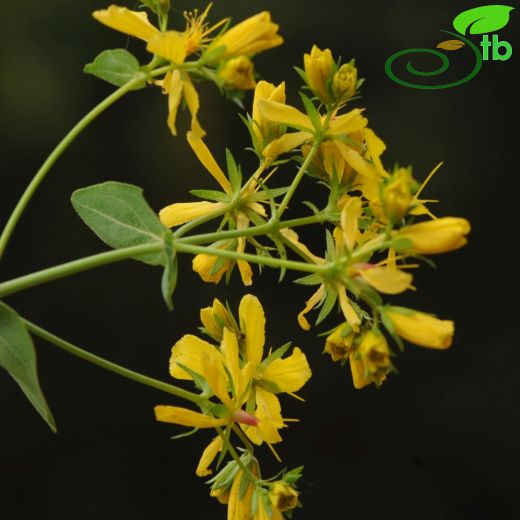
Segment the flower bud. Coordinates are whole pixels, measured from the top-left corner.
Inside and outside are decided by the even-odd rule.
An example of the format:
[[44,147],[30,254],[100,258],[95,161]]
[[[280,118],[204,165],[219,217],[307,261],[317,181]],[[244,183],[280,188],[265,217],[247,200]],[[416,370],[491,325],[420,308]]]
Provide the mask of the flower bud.
[[223,81],[224,87],[236,90],[250,90],[255,88],[256,84],[254,77],[254,66],[251,60],[245,56],[240,56],[226,61],[216,74]]
[[394,222],[403,218],[408,212],[413,202],[413,193],[416,187],[416,184],[412,176],[410,168],[397,168],[382,188],[381,199],[385,215],[390,221]]
[[357,350],[350,355],[350,360],[353,380],[355,388],[360,389],[372,382],[379,386],[382,384],[391,368],[391,364],[390,357],[391,353],[387,342],[383,334],[377,330],[369,330],[364,335]]
[[[404,252],[418,254],[437,254],[459,249],[467,243],[466,235],[470,232],[470,224],[465,218],[447,217],[419,223],[403,228],[398,232],[393,237],[396,242],[395,246],[399,251]],[[405,241],[404,245],[398,244],[403,240]]]
[[317,97],[324,103],[329,103],[333,100],[330,91],[330,81],[334,71],[335,63],[330,49],[320,50],[315,44],[311,50],[310,54],[304,54],[304,67],[307,78],[308,85]]
[[224,327],[236,334],[238,336],[240,333],[234,319],[226,308],[218,299],[214,299],[212,307],[207,307],[200,310],[200,318],[203,325],[207,332],[215,340],[220,342],[223,338],[223,331]]
[[298,492],[290,485],[283,481],[276,481],[271,486],[269,492],[269,496],[272,506],[281,512],[292,510],[298,505]]
[[358,71],[354,64],[354,59],[349,63],[343,64],[334,75],[332,81],[332,89],[334,96],[337,101],[345,101],[347,100],[355,95],[358,82]]
[[412,310],[398,307],[391,307],[386,311],[386,315],[391,321],[397,334],[409,342],[423,347],[437,349],[445,349],[451,346],[454,330],[454,323],[450,320],[441,320],[430,315]]

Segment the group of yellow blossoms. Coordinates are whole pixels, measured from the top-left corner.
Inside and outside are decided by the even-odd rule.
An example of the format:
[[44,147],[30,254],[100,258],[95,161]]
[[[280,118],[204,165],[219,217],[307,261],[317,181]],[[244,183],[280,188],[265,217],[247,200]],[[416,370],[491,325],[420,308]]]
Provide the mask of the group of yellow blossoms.
[[[206,247],[193,247],[193,268],[205,282],[229,281],[236,266],[245,286],[253,285],[253,263],[281,268],[282,277],[286,270],[298,270],[307,274],[295,282],[318,286],[296,318],[303,330],[311,329],[307,314],[319,308],[316,324],[323,322],[336,308],[341,318],[326,334],[325,350],[335,362],[349,363],[355,389],[374,383],[379,386],[393,369],[390,339],[402,350],[404,340],[423,347],[443,350],[451,345],[455,324],[422,312],[384,303],[383,295],[395,295],[414,289],[411,271],[423,257],[462,248],[471,227],[464,218],[434,216],[422,194],[436,167],[421,185],[413,178],[411,166],[386,169],[381,158],[387,146],[368,125],[363,108],[346,109],[357,98],[361,84],[355,62],[337,62],[329,49],[322,50],[315,46],[303,58],[303,69],[296,69],[306,84],[302,97],[303,111],[286,103],[285,85],[255,80],[252,56],[283,43],[267,11],[231,27],[227,18],[211,26],[206,22],[211,5],[201,13],[185,13],[186,26],[180,31],[166,29],[169,1],[146,0],[158,16],[158,27],[151,24],[146,13],[115,6],[94,13],[94,17],[105,25],[142,40],[153,57],[146,71],[165,70],[162,78],[148,80],[161,86],[169,101],[168,125],[175,135],[178,109],[183,99],[191,114],[191,128],[186,137],[197,158],[221,189],[192,190],[199,202],[174,203],[160,210],[159,216],[165,227],[180,227],[174,236],[196,245],[206,243]],[[174,378],[193,381],[204,400],[199,411],[168,405],[156,406],[156,419],[196,429],[213,428],[218,433],[203,452],[196,473],[203,478],[210,475],[216,457],[218,473],[209,480],[211,495],[228,504],[228,519],[283,519],[300,503],[295,486],[302,468],[284,472],[276,479],[263,479],[252,446],[265,443],[271,448],[282,440],[280,432],[289,420],[282,416],[279,394],[298,392],[312,375],[304,353],[296,347],[285,357],[291,344],[265,352],[265,315],[259,300],[248,293],[241,300],[237,319],[219,300],[201,311],[202,329],[211,342],[192,335],[185,335],[173,346],[169,371]],[[252,110],[245,120],[259,164],[254,172],[245,176],[230,151],[226,151],[226,173],[202,139],[206,136],[198,117],[200,103],[195,84],[205,79],[213,82],[230,97],[238,98],[245,90],[254,89]],[[282,216],[289,207],[304,175],[310,176],[328,191],[327,207],[320,209],[309,200],[310,215],[285,221]],[[294,230],[311,226],[324,228],[324,255],[312,253]],[[222,220],[214,234],[185,236],[196,225],[218,219]],[[299,166],[296,174],[289,169],[282,179],[279,170],[286,164]],[[238,437],[245,449],[238,453],[233,440]],[[223,466],[227,453],[232,459]]]

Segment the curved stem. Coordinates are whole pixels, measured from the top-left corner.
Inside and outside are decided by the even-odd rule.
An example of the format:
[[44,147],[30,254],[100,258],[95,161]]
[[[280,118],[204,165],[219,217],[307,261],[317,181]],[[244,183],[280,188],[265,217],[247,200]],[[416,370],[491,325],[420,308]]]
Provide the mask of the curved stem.
[[62,140],[48,157],[37,172],[21,197],[7,222],[3,231],[0,237],[0,258],[1,258],[12,234],[26,207],[34,194],[54,164],[81,132],[104,111],[140,83],[147,78],[147,73],[143,73],[137,75],[109,96],[95,107],[76,124]]
[[309,264],[301,262],[261,256],[216,248],[204,247],[182,243],[176,243],[175,248],[178,252],[182,252],[196,254],[205,254],[225,258],[232,260],[243,260],[249,262],[268,266],[276,268],[285,268],[303,272],[318,273],[324,273],[328,271],[329,265],[323,265]]
[[27,320],[21,318],[29,332],[62,349],[79,358],[126,378],[167,393],[198,404],[206,401],[205,398],[176,386],[168,384],[133,371],[104,359],[78,347],[67,341],[62,339]]
[[162,251],[163,247],[163,242],[154,242],[154,243],[128,247],[102,253],[94,255],[46,269],[17,278],[8,281],[0,284],[0,298],[19,291],[54,280],[69,276],[73,274],[108,264],[150,253]]

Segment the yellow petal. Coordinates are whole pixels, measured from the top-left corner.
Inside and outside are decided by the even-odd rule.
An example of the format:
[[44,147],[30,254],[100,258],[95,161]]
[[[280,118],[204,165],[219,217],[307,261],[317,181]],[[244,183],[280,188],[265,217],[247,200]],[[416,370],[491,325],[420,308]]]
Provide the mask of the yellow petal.
[[323,297],[325,292],[325,288],[324,284],[321,284],[317,291],[306,301],[306,305],[304,309],[299,313],[297,318],[299,324],[303,329],[308,331],[311,327],[308,321],[304,316],[313,309],[320,302]]
[[276,158],[280,155],[288,152],[302,145],[307,140],[312,137],[310,133],[302,131],[300,132],[288,133],[279,138],[272,140],[264,149],[262,153],[267,160],[272,160]]
[[206,355],[216,364],[221,364],[223,361],[223,357],[217,348],[209,343],[193,335],[185,335],[173,346],[170,361],[170,374],[175,378],[185,380],[191,380],[191,376],[185,372],[182,368],[178,366],[179,363],[187,367],[193,371],[202,375],[202,354]]
[[239,306],[239,316],[241,329],[245,336],[246,359],[256,366],[260,364],[263,354],[263,349],[265,342],[265,324],[266,322],[263,308],[258,298],[250,294],[246,294],[242,299]]
[[237,338],[234,333],[225,328],[223,329],[223,339],[220,348],[223,355],[225,365],[231,376],[236,399],[240,398],[242,395],[242,384],[240,375],[239,356],[239,350]]
[[222,277],[227,271],[231,265],[230,261],[226,261],[217,272],[213,273],[213,268],[218,259],[215,255],[199,254],[193,258],[192,265],[193,270],[198,273],[205,282],[212,283],[219,283]]
[[163,208],[159,213],[159,217],[163,225],[167,227],[172,227],[180,225],[200,217],[214,212],[226,207],[226,204],[220,202],[216,202],[200,201],[202,202],[184,203],[176,203]]
[[178,70],[174,70],[166,75],[163,84],[163,89],[168,95],[168,114],[167,123],[173,135],[177,135],[176,126],[176,119],[178,110],[182,97],[182,81],[181,72]]
[[314,132],[314,128],[309,117],[295,108],[280,102],[278,102],[265,99],[259,101],[258,108],[261,115],[264,119],[300,129],[308,129],[308,131],[312,133]]
[[356,389],[360,389],[366,386],[372,382],[366,377],[365,372],[365,368],[362,360],[356,358],[356,354],[352,353],[349,358],[350,362],[351,372],[354,386]]
[[149,22],[147,14],[143,12],[132,11],[124,7],[120,7],[113,5],[106,9],[93,12],[93,17],[98,21],[111,28],[121,32],[141,39],[147,41],[160,34],[160,31]]
[[398,269],[387,267],[371,267],[373,268],[364,269],[359,271],[359,275],[370,285],[380,292],[386,294],[398,294],[410,288],[413,276],[410,274]]
[[254,490],[254,486],[251,482],[247,486],[244,494],[242,497],[240,492],[242,487],[241,484],[244,477],[242,469],[240,469],[236,474],[230,489],[228,508],[228,513],[227,520],[251,520],[252,514],[252,495]]
[[211,153],[199,135],[193,132],[187,132],[187,138],[188,142],[200,161],[207,170],[216,180],[226,193],[231,194],[232,190],[231,185],[224,173],[218,165]]
[[359,331],[359,325],[361,324],[361,320],[352,306],[346,293],[345,287],[341,286],[337,290],[338,294],[341,308],[345,318],[354,331],[357,332]]
[[324,264],[325,260],[313,254],[306,245],[301,242],[297,233],[293,230],[289,228],[285,228],[280,230],[280,234],[294,246],[295,246],[309,258],[313,262],[317,264]]
[[377,170],[381,175],[386,176],[387,174],[381,162],[380,157],[385,150],[386,146],[384,142],[370,129],[366,128],[363,133],[363,136],[366,142],[367,146],[369,159],[371,159],[375,166]]
[[273,394],[265,390],[260,387],[256,387],[255,395],[256,403],[255,416],[259,421],[257,427],[249,426],[245,426],[241,425],[250,440],[257,445],[261,445],[264,441],[270,444],[279,443],[282,439],[277,430],[285,427],[281,413],[281,407],[278,398]]
[[202,374],[212,391],[229,410],[235,409],[233,403],[229,396],[227,389],[228,387],[228,377],[224,367],[223,362],[216,362],[209,356],[203,353],[201,356],[201,366]]
[[212,463],[218,453],[222,450],[223,446],[223,441],[220,435],[214,438],[211,442],[205,449],[202,455],[196,470],[196,475],[200,477],[205,477],[211,475],[212,471],[209,467]]
[[147,46],[148,51],[178,65],[182,64],[184,62],[186,55],[186,50],[185,41],[182,34],[176,31],[169,31],[157,35],[150,39]]
[[274,382],[282,392],[290,393],[295,392],[302,388],[306,382],[310,379],[312,373],[305,355],[300,349],[296,347],[291,355],[284,359],[276,359],[265,369],[262,375],[262,379]]
[[356,109],[332,119],[330,123],[328,134],[336,135],[339,134],[350,134],[362,130],[368,123],[368,119],[362,116],[363,109]]
[[350,197],[341,212],[341,226],[343,233],[343,238],[349,250],[352,250],[361,237],[361,233],[359,229],[359,219],[362,213],[362,202],[360,197]]
[[226,424],[226,419],[221,419],[210,417],[194,411],[180,407],[176,407],[167,405],[159,405],[155,407],[156,421],[178,424],[184,426],[198,428],[209,428],[219,426]]
[[[190,77],[187,73],[183,73],[183,91],[185,100],[191,115],[191,132],[198,136],[199,138],[203,138],[206,133],[199,124],[197,116],[200,106],[199,97]],[[222,186],[226,192],[226,190],[223,185]]]
[[[237,263],[243,284],[246,286],[252,285],[252,278],[253,274],[252,269],[248,262],[244,260],[238,260]],[[240,212],[237,217],[237,229],[242,230],[247,228],[249,224],[249,220],[244,213]],[[246,244],[246,240],[245,237],[238,237],[237,253],[244,253]]]
[[451,345],[454,332],[454,323],[450,320],[441,320],[430,315],[420,312],[409,311],[405,314],[393,311],[389,308],[387,314],[394,325],[397,333],[406,340],[417,345],[428,348],[443,349],[450,347]]

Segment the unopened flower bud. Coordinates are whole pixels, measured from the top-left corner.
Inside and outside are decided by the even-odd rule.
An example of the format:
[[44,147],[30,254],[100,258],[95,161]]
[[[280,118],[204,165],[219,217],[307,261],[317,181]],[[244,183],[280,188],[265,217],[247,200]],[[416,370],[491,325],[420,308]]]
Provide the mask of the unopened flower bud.
[[344,101],[354,96],[357,87],[358,79],[358,72],[353,60],[349,63],[343,64],[334,75],[332,81],[332,91],[337,101]]
[[408,212],[413,201],[413,193],[415,190],[416,184],[412,176],[410,168],[398,168],[392,175],[388,182],[383,186],[381,196],[382,203],[385,215],[390,220],[394,222],[403,218]]
[[226,61],[222,68],[218,71],[217,76],[223,81],[224,87],[230,88],[236,90],[250,90],[255,88],[256,84],[254,77],[254,66],[251,60],[245,56],[240,56]]
[[311,50],[310,54],[304,54],[304,67],[307,78],[308,85],[314,93],[323,103],[330,103],[332,99],[330,92],[329,84],[335,68],[335,63],[330,49],[320,50],[315,44]]

